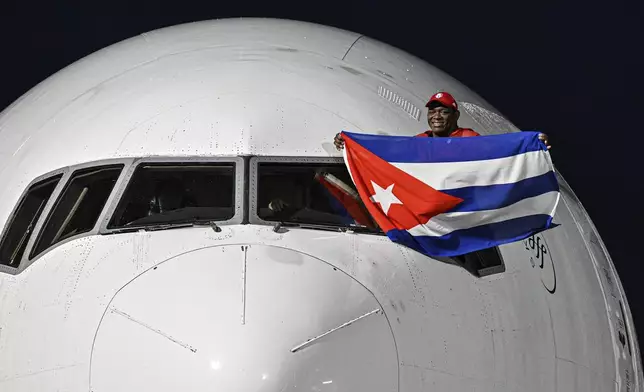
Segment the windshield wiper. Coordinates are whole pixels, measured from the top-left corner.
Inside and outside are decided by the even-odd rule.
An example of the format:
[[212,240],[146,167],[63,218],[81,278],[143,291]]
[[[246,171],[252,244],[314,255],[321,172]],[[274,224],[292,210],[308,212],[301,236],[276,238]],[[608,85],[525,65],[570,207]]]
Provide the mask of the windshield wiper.
[[324,224],[305,223],[287,222],[276,222],[273,226],[273,231],[278,232],[283,227],[294,227],[308,229],[342,232],[368,233],[375,234],[383,234],[382,230],[375,228],[371,228],[363,226],[339,226]]
[[279,230],[283,227],[301,227],[301,224],[292,222],[276,222],[273,226],[273,231],[275,232],[279,232]]
[[214,220],[196,220],[190,223],[194,226],[209,226],[216,232],[221,232],[221,229]]
[[299,228],[320,230],[333,231],[340,231],[341,227],[337,226],[328,225],[320,224],[304,223],[288,222],[276,222],[273,226],[273,231],[278,233],[280,229],[284,227],[295,227]]
[[383,231],[378,228],[373,228],[365,226],[344,226],[340,228],[343,230],[341,231],[348,232],[362,233],[375,234],[380,234],[380,235],[384,234]]
[[159,231],[163,230],[183,228],[199,226],[209,226],[216,232],[221,232],[221,228],[217,225],[215,221],[209,220],[196,220],[194,221],[184,222],[168,223],[151,225],[147,225],[128,227],[121,228],[110,231],[109,235],[110,234],[116,234],[133,232],[140,231]]
[[127,227],[120,228],[111,230],[109,234],[114,234],[127,233],[139,231],[155,231],[171,229],[180,228],[191,227],[194,225],[191,223],[170,223],[166,224],[147,225]]

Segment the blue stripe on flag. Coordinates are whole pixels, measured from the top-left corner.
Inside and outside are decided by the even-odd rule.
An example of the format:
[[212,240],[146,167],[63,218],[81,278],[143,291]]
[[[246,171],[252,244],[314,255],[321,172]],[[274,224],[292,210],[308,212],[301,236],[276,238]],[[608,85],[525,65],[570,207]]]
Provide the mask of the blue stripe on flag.
[[460,255],[504,244],[522,240],[556,225],[552,223],[552,217],[544,214],[523,217],[501,222],[454,231],[449,234],[440,237],[420,236],[413,236],[404,230],[390,230],[386,235],[393,241],[430,256],[448,257]]
[[558,183],[554,172],[550,171],[541,175],[522,180],[516,183],[482,186],[467,187],[447,190],[441,190],[443,193],[463,199],[464,201],[447,212],[462,212],[492,210],[502,208],[516,203],[524,199],[533,197],[553,191],[559,191]]
[[386,161],[392,163],[429,163],[475,161],[503,158],[517,155],[532,151],[547,150],[545,144],[538,139],[539,132],[529,131],[495,135],[459,138],[433,138],[398,136],[391,136],[369,135],[346,132],[344,133],[365,148]]

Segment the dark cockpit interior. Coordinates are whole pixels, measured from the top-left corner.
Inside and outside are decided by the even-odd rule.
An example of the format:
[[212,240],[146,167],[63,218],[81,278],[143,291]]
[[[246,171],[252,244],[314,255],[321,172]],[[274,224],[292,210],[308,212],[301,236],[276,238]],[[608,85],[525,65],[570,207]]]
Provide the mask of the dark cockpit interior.
[[233,217],[234,213],[235,195],[234,188],[235,176],[234,165],[230,163],[206,163],[202,164],[149,164],[138,166],[107,228],[116,228],[165,223],[178,223],[196,220],[224,221]]

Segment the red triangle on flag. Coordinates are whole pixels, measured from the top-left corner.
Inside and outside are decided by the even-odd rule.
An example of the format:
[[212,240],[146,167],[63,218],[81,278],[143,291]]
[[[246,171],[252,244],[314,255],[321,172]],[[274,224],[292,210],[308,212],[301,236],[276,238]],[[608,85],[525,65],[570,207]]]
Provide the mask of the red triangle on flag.
[[364,148],[344,133],[346,157],[350,172],[359,194],[371,214],[382,230],[386,232],[393,229],[408,230],[418,225],[425,224],[433,217],[450,210],[463,201],[462,199],[446,194],[435,189],[396,167]]

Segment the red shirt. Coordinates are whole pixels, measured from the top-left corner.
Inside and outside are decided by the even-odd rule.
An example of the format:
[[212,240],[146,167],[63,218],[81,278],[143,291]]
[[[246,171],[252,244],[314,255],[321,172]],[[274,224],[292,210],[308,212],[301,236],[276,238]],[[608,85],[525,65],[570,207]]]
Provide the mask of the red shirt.
[[[458,128],[452,132],[449,137],[467,137],[480,136],[480,134],[471,129],[467,128]],[[432,136],[432,132],[433,131],[429,130],[424,132],[417,135],[415,136],[418,137],[434,137]]]

